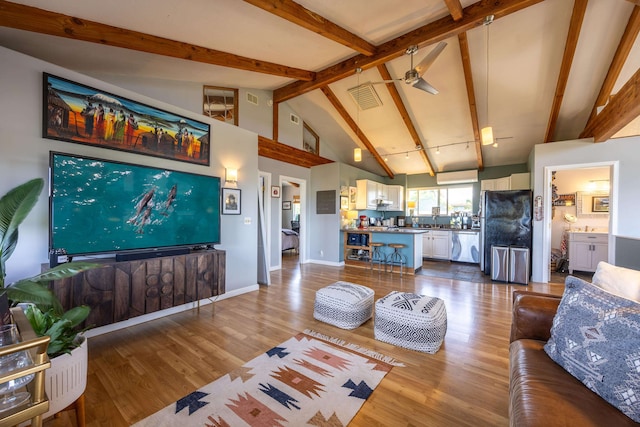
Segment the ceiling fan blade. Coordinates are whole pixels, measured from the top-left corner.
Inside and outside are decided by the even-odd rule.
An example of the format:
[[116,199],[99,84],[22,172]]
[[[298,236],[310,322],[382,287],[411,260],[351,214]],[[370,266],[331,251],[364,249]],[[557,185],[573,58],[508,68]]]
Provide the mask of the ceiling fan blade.
[[439,93],[437,89],[436,89],[428,83],[428,82],[421,78],[419,78],[419,79],[415,81],[416,82],[411,85],[416,88],[427,92],[431,94],[435,95]]
[[430,53],[426,55],[422,61],[416,65],[415,69],[421,78],[422,76],[444,49],[448,44],[445,42],[440,42]]

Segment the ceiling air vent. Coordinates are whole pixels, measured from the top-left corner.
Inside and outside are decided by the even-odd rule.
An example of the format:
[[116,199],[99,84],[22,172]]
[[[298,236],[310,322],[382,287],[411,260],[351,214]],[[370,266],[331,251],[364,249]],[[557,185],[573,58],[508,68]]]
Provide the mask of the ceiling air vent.
[[290,121],[295,124],[298,125],[299,125],[300,120],[299,117],[293,114],[290,114]]
[[257,105],[258,105],[258,97],[255,95],[251,93],[247,92],[247,101],[252,104]]
[[378,95],[373,86],[370,82],[367,82],[358,86],[348,89],[348,93],[350,94],[355,103],[359,106],[361,110],[365,110],[382,106],[382,103]]

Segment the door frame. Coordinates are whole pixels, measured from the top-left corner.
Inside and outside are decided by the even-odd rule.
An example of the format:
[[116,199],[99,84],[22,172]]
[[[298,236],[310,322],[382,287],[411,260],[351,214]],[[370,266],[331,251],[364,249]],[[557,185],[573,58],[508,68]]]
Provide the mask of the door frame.
[[618,181],[619,171],[619,161],[607,161],[605,162],[598,162],[577,164],[557,165],[544,167],[544,183],[543,198],[544,204],[542,225],[543,225],[542,247],[541,256],[544,267],[542,273],[541,281],[545,283],[549,283],[550,277],[552,214],[552,175],[554,171],[563,170],[584,169],[602,167],[609,167],[610,185],[609,223],[608,232],[608,257],[609,263],[615,264],[615,247],[613,237],[617,232],[617,211],[619,187]]
[[262,212],[264,220],[264,236],[265,260],[268,273],[271,269],[271,233],[271,200],[270,191],[272,179],[272,174],[268,172],[258,171],[259,179],[264,178],[263,187],[257,190],[263,194],[263,207],[264,211]]
[[[306,225],[308,220],[307,209],[307,180],[290,176],[280,175],[279,180],[279,185],[281,189],[284,182],[292,182],[299,185],[300,195],[300,212],[299,249],[299,263],[302,264],[308,262],[307,255],[307,227]],[[281,206],[278,210],[278,222],[279,226],[278,233],[278,237],[280,253],[278,268],[282,268],[282,235],[281,231],[282,225],[282,209]]]

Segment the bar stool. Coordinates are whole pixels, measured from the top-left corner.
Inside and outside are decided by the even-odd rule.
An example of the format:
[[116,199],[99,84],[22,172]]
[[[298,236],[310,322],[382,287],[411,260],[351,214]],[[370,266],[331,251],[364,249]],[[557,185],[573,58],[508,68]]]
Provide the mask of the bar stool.
[[372,242],[369,244],[372,249],[370,260],[370,270],[372,270],[374,263],[378,262],[378,269],[380,273],[382,265],[384,265],[386,273],[386,262],[387,257],[381,249],[386,244],[378,242]]
[[400,275],[402,276],[403,272],[403,268],[407,263],[407,258],[401,251],[401,249],[408,247],[404,244],[398,243],[390,243],[387,245],[395,250],[387,257],[387,263],[390,267],[390,272],[393,273],[393,265],[399,265],[400,269]]

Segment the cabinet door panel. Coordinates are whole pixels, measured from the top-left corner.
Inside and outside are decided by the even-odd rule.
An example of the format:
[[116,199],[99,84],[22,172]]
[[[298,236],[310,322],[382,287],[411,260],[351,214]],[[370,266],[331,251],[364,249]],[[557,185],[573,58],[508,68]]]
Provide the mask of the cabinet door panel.
[[595,271],[599,262],[602,261],[608,262],[608,245],[604,244],[593,244],[592,247],[593,248],[592,253],[592,271]]
[[447,236],[434,236],[433,243],[433,257],[440,259],[450,259],[450,238]]
[[570,256],[569,263],[570,273],[574,270],[590,271],[592,266],[591,260],[592,256],[591,251],[591,243],[581,242],[573,242],[570,246]]
[[433,258],[433,241],[432,236],[430,232],[429,232],[422,234],[423,248],[423,257],[426,258]]

